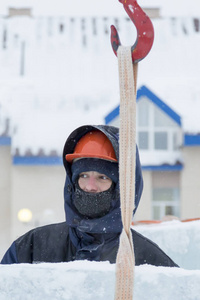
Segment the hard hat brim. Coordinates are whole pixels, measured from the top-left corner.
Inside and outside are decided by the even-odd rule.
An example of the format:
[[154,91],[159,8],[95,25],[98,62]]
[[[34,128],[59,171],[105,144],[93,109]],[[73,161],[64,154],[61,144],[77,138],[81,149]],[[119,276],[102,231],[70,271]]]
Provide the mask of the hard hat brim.
[[78,153],[74,154],[74,153],[72,154],[68,154],[65,156],[66,160],[70,163],[75,159],[80,158],[98,158],[110,161],[117,162],[118,162],[117,159],[112,158],[108,156],[102,155],[86,154],[76,154]]

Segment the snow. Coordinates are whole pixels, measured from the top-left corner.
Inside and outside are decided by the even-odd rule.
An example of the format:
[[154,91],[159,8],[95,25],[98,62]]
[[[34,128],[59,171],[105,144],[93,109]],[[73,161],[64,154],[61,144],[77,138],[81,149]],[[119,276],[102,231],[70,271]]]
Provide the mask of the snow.
[[[76,262],[52,264],[51,263],[30,265],[25,264],[6,266],[0,265],[0,300],[15,299],[38,300],[45,299],[64,300],[71,300],[98,299],[96,300],[114,299],[115,283],[115,265],[112,265],[107,262],[96,262],[76,261]],[[165,299],[182,300],[187,299],[198,300],[200,291],[199,280],[200,282],[200,270],[187,270],[175,268],[159,267],[144,265],[135,267],[134,292],[134,300],[158,299],[167,300]]]
[[199,17],[199,8],[200,4],[199,0],[192,0],[188,1],[186,0],[161,0],[163,1],[157,0],[138,0],[139,5],[140,5],[145,8],[145,7],[150,8],[148,7],[160,8],[160,13],[162,17],[185,17],[190,16],[195,17],[195,16]]
[[[54,32],[53,38],[48,36],[48,23],[44,19],[41,24],[39,20],[32,20],[25,18],[14,18],[9,22],[10,33],[9,37],[15,36],[19,34],[27,40],[26,62],[26,74],[21,78],[17,76],[16,72],[19,68],[18,62],[8,53],[2,52],[2,64],[5,65],[5,59],[12,59],[10,66],[6,65],[0,75],[2,115],[9,116],[13,123],[14,132],[12,142],[13,154],[18,147],[23,155],[27,149],[31,147],[33,154],[37,154],[38,148],[43,148],[46,154],[50,154],[50,150],[55,150],[60,154],[66,138],[72,130],[76,127],[87,123],[100,124],[104,123],[104,117],[112,108],[111,98],[116,98],[116,92],[112,90],[106,81],[110,75],[110,73],[103,75],[105,69],[104,64],[106,57],[101,56],[101,51],[105,44],[110,48],[110,44],[104,42],[106,37],[103,33],[103,27],[105,23],[102,19],[96,21],[101,31],[98,36],[101,42],[95,39],[93,39],[87,53],[81,46],[79,26],[81,26],[81,19],[77,19],[76,23],[72,28],[75,32],[72,36],[72,41],[70,33],[67,35],[67,39],[61,35],[59,36]],[[16,46],[12,46],[13,40],[8,41],[10,53],[20,56],[20,40]],[[44,29],[38,32],[42,35],[42,41],[37,35],[31,36],[31,32],[38,30],[37,27]],[[54,27],[59,24],[59,20],[55,20]],[[92,68],[96,62],[97,60],[97,68]],[[106,100],[109,93],[110,99]],[[97,48],[94,54],[94,47]],[[113,55],[110,49],[111,57]],[[67,22],[71,22],[68,18]],[[30,35],[26,33],[30,31]],[[92,33],[88,32],[88,36]],[[73,44],[69,47],[69,43]]]
[[[67,263],[52,263],[8,265],[0,265],[0,300],[15,299],[37,300],[44,299],[65,300],[104,299],[114,299],[115,281],[115,265],[108,262],[98,262],[76,261]],[[134,292],[134,300],[158,299],[167,300],[171,299],[176,300],[198,300],[200,292],[200,233],[199,231],[200,221],[185,222],[171,221],[155,225],[135,225],[134,229],[150,238],[155,242],[173,259],[180,265],[180,268],[156,267],[148,265],[144,265],[135,267]]]
[[[12,154],[18,152],[23,156],[29,149],[35,156],[41,148],[47,156],[53,150],[60,155],[65,141],[70,132],[78,126],[85,124],[102,124],[106,115],[112,111],[119,103],[119,89],[117,59],[112,51],[108,34],[110,25],[115,23],[115,18],[111,17],[106,19],[96,18],[96,25],[97,35],[93,34],[91,25],[94,19],[90,18],[85,18],[85,29],[82,29],[82,18],[78,18],[73,22],[68,18],[38,18],[16,17],[11,19],[0,19],[0,35],[7,27],[7,36],[6,49],[0,47],[0,135],[4,130],[6,118],[10,119],[10,134],[12,138]],[[198,114],[200,110],[200,94],[199,77],[200,61],[199,57],[200,47],[200,33],[195,31],[192,18],[176,18],[154,19],[155,37],[152,49],[147,57],[139,63],[138,86],[145,85],[181,116],[184,133],[196,134],[200,132],[200,120]],[[132,44],[135,38],[135,28],[122,17],[118,18],[119,32],[124,45]],[[22,52],[23,45],[25,45],[25,63],[24,74],[20,75],[21,70]],[[59,31],[60,23],[64,24],[63,32]],[[86,38],[86,45],[82,42]],[[184,27],[187,34],[183,32]]]
[[[200,6],[199,0],[193,0],[189,1],[185,0],[175,0],[177,1],[171,0],[162,0],[161,11],[161,15],[167,17],[172,17],[177,16],[175,17],[186,16],[195,16],[199,17],[199,4]],[[147,1],[149,0],[145,0],[143,1]]]
[[2,8],[2,11],[5,15],[7,11],[6,9],[7,7],[26,8],[32,8],[33,10],[32,14],[35,16],[94,16],[105,16],[109,15],[110,16],[114,15],[114,16],[118,15],[119,16],[125,14],[121,8],[122,4],[115,0],[109,0],[109,4],[106,0],[96,1],[94,6],[93,0],[85,0],[84,2],[81,0],[72,0],[74,1],[64,0],[50,1],[42,0],[38,1],[30,0],[1,0],[0,8]]
[[[93,0],[85,0],[84,2],[81,0],[75,0],[73,1],[65,0],[50,1],[42,0],[38,1],[30,0],[1,0],[0,4],[0,8],[1,14],[7,14],[7,7],[24,8],[33,8],[33,15],[36,16],[40,15],[45,16],[51,15],[56,16],[60,15],[75,16],[117,16],[122,16],[126,14],[122,9],[122,4],[117,0],[106,0],[96,1],[94,6]],[[161,12],[161,16],[171,16],[199,16],[198,11],[200,4],[198,0],[189,0],[191,1],[183,0],[161,0],[138,0],[139,5],[145,8],[160,8]]]
[[[45,1],[34,1],[34,15],[59,15],[61,10],[65,16],[101,16],[106,14],[110,17],[106,20],[97,17],[98,36],[92,37],[91,27],[87,27],[87,48],[81,45],[82,36],[80,32],[81,18],[69,30],[67,25],[63,35],[58,32],[60,22],[70,26],[70,19],[57,17],[50,20],[46,18],[31,19],[27,18],[0,19],[0,33],[2,41],[4,29],[8,30],[7,50],[0,48],[0,135],[3,131],[5,118],[9,117],[11,121],[12,149],[14,154],[17,148],[22,155],[30,147],[35,155],[41,147],[47,154],[54,149],[60,154],[65,140],[69,133],[79,125],[104,123],[104,118],[119,102],[117,60],[112,52],[108,34],[103,31],[115,22],[111,16],[120,16],[119,23],[123,43],[134,43],[133,26],[126,24],[122,16],[126,16],[117,0],[111,0],[102,0],[92,5],[93,1],[68,1],[60,0],[48,2],[49,11]],[[199,117],[200,103],[199,70],[200,34],[194,30],[192,17],[199,17],[200,1],[163,0],[161,10],[163,16],[180,16],[176,19],[166,18],[153,21],[155,29],[155,41],[150,54],[139,65],[138,86],[144,84],[182,116],[184,132],[196,133],[200,132],[200,121]],[[67,299],[114,299],[115,266],[108,263],[81,262],[72,263],[0,266],[0,299]],[[134,299],[199,299],[200,289],[200,250],[199,221],[185,223],[175,222],[148,226],[135,226],[134,228],[154,241],[181,266],[181,269],[146,266],[135,267],[135,280]],[[33,6],[33,1],[14,0],[12,1],[2,0],[0,4],[1,14],[6,14],[6,4],[20,6]],[[25,40],[26,49],[25,72],[23,76],[19,74],[22,45]],[[156,8],[160,1],[143,1],[147,8],[152,3]]]
[[182,222],[176,220],[164,222],[158,224],[150,225],[139,225],[132,227],[134,229],[150,239],[160,246],[160,248],[170,256],[181,268],[193,270],[200,270],[200,221]]
[[[200,51],[200,34],[193,31],[192,18],[186,18],[173,20],[168,18],[161,20],[155,20],[154,22],[155,37],[153,47],[148,56],[139,64],[139,76],[140,76],[138,84],[145,84],[162,100],[172,108],[175,112],[181,116],[182,120],[183,132],[194,134],[200,132],[200,122],[198,112],[200,109],[200,88],[199,84],[200,76],[199,71],[200,65],[200,61],[198,58],[198,54]],[[186,28],[187,34],[182,31],[183,26]]]

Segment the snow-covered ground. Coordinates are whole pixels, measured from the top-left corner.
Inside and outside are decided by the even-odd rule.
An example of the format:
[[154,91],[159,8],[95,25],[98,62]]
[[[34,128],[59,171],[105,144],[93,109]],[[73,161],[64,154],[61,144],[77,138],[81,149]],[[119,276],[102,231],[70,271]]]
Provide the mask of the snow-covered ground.
[[[76,262],[53,264],[39,264],[31,265],[27,264],[15,265],[0,265],[0,300],[19,300],[23,299],[30,300],[39,300],[44,299],[63,300],[106,299],[114,299],[115,281],[115,266],[107,262],[96,263],[98,262],[76,261]],[[184,223],[177,221],[171,221],[156,225],[146,225],[134,226],[134,229],[150,238],[155,242],[170,256],[180,265],[180,268],[176,268],[156,267],[148,265],[139,266],[135,268],[134,295],[134,300],[158,300],[199,300],[200,290],[200,221],[196,221]]]

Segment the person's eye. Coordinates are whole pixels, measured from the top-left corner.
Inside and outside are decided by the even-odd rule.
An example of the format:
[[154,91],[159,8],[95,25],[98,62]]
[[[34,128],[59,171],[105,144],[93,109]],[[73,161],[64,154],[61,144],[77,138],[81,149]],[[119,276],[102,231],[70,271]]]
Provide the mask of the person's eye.
[[82,172],[79,176],[79,178],[87,178],[87,174],[83,173]]
[[110,178],[105,175],[100,175],[100,179],[105,180],[110,180]]

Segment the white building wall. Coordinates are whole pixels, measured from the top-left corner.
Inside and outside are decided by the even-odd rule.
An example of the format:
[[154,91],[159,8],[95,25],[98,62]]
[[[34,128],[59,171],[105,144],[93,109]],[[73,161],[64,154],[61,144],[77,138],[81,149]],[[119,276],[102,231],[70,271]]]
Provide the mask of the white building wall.
[[10,208],[11,176],[11,163],[10,146],[0,146],[0,257],[1,257],[3,253],[3,249],[11,242],[10,229],[10,218],[11,212],[10,213],[11,206]]
[[[12,222],[11,229],[12,239],[15,239],[22,234],[33,227],[40,226],[51,223],[61,222],[65,220],[64,209],[64,199],[63,192],[65,180],[65,172],[63,166],[25,166],[19,165],[21,166],[14,165],[12,175],[13,186],[12,187],[12,198],[11,202],[12,212]],[[27,224],[19,221],[17,217],[19,210],[25,208],[27,208],[31,210],[33,216],[31,221]]]
[[[152,220],[153,218],[153,205],[152,207],[153,201],[152,203],[153,197],[153,189],[156,188],[175,188],[179,189],[180,187],[180,172],[178,171],[151,171],[143,170],[143,174],[144,186],[143,192],[140,203],[138,209],[134,218],[134,221],[147,220]],[[180,216],[176,216],[182,218],[181,211],[180,212]],[[180,206],[181,204],[181,198],[180,200]]]
[[181,181],[181,204],[182,202],[181,210],[181,214],[182,218],[196,218],[200,217],[200,147],[185,147],[183,150],[184,168],[182,172]]
[[152,175],[151,171],[144,171],[142,172],[143,176],[144,186],[142,196],[137,210],[134,219],[134,221],[145,220],[151,220],[151,208],[152,190]]

